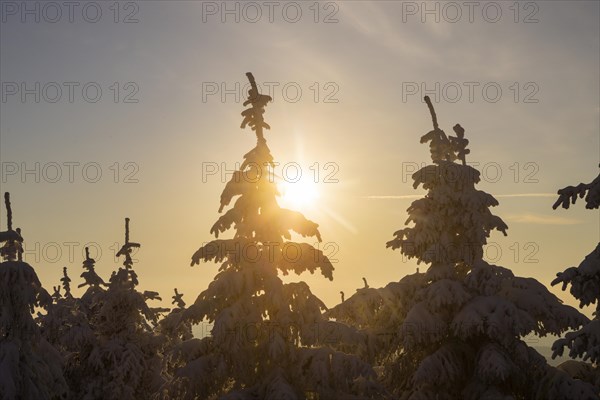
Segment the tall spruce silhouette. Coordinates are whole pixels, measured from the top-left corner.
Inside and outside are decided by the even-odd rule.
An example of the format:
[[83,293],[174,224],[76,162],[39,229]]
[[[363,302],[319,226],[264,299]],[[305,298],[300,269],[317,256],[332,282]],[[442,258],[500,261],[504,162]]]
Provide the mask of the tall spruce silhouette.
[[[353,355],[331,349],[326,342],[331,339],[351,342],[359,339],[357,331],[345,325],[328,321],[321,316],[326,307],[311,291],[305,282],[283,283],[278,274],[283,274],[321,271],[322,275],[331,280],[334,268],[327,257],[318,249],[307,243],[293,241],[292,233],[321,240],[317,224],[307,219],[301,213],[281,208],[277,202],[278,193],[273,171],[275,164],[263,132],[270,128],[263,116],[270,97],[259,93],[254,77],[247,73],[251,88],[245,106],[250,105],[242,114],[244,119],[241,127],[250,126],[257,138],[256,147],[246,154],[239,170],[234,173],[221,195],[219,213],[237,197],[232,207],[219,218],[210,231],[217,238],[202,246],[192,257],[192,266],[204,261],[220,262],[219,272],[209,286],[183,314],[183,319],[197,323],[206,322],[214,324],[210,336],[185,341],[177,350],[181,365],[167,391],[171,397],[186,399],[269,399],[273,400],[319,398],[324,399],[351,399],[377,396],[377,386],[369,380],[375,375],[370,366]],[[233,227],[234,235],[229,239],[218,239],[221,234]]]
[[12,211],[9,192],[6,192],[4,197],[7,216],[7,230],[0,232],[0,242],[4,243],[0,250],[0,254],[4,261],[0,265],[0,399],[53,399],[66,398],[69,389],[63,376],[63,361],[57,350],[40,334],[40,330],[32,315],[36,307],[48,309],[52,302],[52,298],[42,286],[33,267],[22,260],[23,246],[23,238],[19,228],[12,229]]
[[439,127],[436,113],[429,98],[425,97],[434,128],[421,138],[421,143],[428,143],[433,164],[424,167],[413,174],[414,188],[423,187],[428,193],[422,198],[414,201],[408,209],[407,227],[397,231],[386,247],[400,250],[406,258],[429,264],[426,272],[411,274],[378,290],[362,289],[332,310],[331,315],[368,330],[374,346],[374,362],[381,364],[383,383],[401,399],[539,399],[596,398],[590,385],[572,379],[562,372],[548,366],[544,358],[525,343],[524,337],[529,334],[558,334],[585,323],[587,319],[575,309],[564,305],[539,282],[531,278],[516,277],[509,269],[489,264],[483,259],[483,247],[493,230],[506,234],[507,226],[499,217],[492,214],[489,208],[499,204],[493,196],[474,187],[480,180],[480,172],[466,164],[466,156],[469,152],[464,128],[458,124],[453,127],[456,136],[449,136]]

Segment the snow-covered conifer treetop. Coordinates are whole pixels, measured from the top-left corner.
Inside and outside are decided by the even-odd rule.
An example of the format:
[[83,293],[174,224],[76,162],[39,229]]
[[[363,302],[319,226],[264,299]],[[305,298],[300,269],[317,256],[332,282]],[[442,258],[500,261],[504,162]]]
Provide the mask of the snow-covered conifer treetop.
[[19,228],[12,230],[12,211],[9,192],[6,192],[4,197],[7,215],[7,230],[0,233],[0,242],[4,243],[0,250],[4,262],[0,263],[0,399],[51,399],[66,398],[68,389],[62,373],[62,359],[54,347],[41,337],[39,328],[31,315],[37,307],[47,309],[52,302],[52,297],[43,287],[33,267],[22,260],[22,245],[23,239]]
[[446,264],[460,262],[470,264],[483,258],[483,247],[486,243],[491,231],[495,229],[506,235],[507,226],[502,219],[492,214],[488,208],[499,204],[492,195],[474,188],[480,180],[480,172],[467,165],[465,157],[471,151],[466,148],[468,140],[464,138],[464,128],[458,124],[453,127],[456,137],[448,136],[439,127],[436,114],[430,99],[426,95],[425,100],[430,111],[434,129],[421,137],[421,143],[429,142],[431,157],[434,164],[426,166],[413,174],[414,189],[422,185],[428,192],[424,198],[414,201],[408,209],[409,217],[404,224],[413,222],[415,226],[399,230],[394,233],[395,238],[386,244],[393,249],[400,248],[402,253],[411,258],[416,257],[418,262]]
[[[433,164],[422,168],[413,175],[415,189],[421,185],[428,193],[409,206],[407,223],[413,222],[413,226],[398,231],[387,245],[393,249],[399,248],[407,256],[429,264],[426,272],[409,275],[398,282],[393,282],[376,293],[354,296],[344,302],[369,308],[371,312],[365,322],[341,306],[334,313],[368,327],[370,319],[377,330],[395,327],[389,345],[381,345],[385,370],[384,379],[393,391],[410,400],[442,398],[481,399],[503,398],[530,399],[589,398],[581,393],[592,393],[590,385],[580,385],[554,374],[542,356],[526,345],[522,338],[529,334],[540,335],[559,334],[587,323],[587,318],[572,307],[566,306],[542,284],[534,279],[517,277],[507,268],[488,264],[483,258],[483,247],[492,230],[502,231],[506,236],[507,225],[488,209],[499,204],[492,196],[474,188],[479,181],[479,172],[466,164],[467,144],[462,126],[454,125],[455,137],[449,137],[439,128],[434,108],[429,98],[425,97],[433,122],[433,130],[422,136],[421,143],[429,143]],[[390,325],[382,316],[396,320]]]
[[[272,170],[274,163],[263,132],[270,128],[263,116],[270,97],[259,93],[254,77],[247,73],[251,88],[245,106],[252,106],[242,112],[242,129],[249,125],[257,137],[257,146],[244,155],[244,160],[225,187],[221,195],[219,213],[237,197],[232,207],[219,218],[210,231],[217,238],[202,246],[192,257],[192,266],[205,260],[221,263],[218,274],[190,307],[170,317],[194,323],[205,321],[214,324],[209,338],[185,340],[174,352],[183,366],[178,369],[168,391],[177,398],[286,399],[305,399],[308,393],[317,393],[328,399],[350,399],[356,393],[367,393],[374,384],[370,379],[374,374],[370,366],[357,357],[323,345],[326,329],[335,330],[336,340],[357,340],[356,329],[327,320],[322,314],[327,306],[310,291],[305,281],[284,283],[278,275],[319,270],[328,280],[333,278],[333,266],[323,252],[307,243],[292,241],[292,232],[321,240],[317,224],[305,218],[301,213],[282,208],[277,203],[278,191]],[[219,235],[232,228],[236,231],[231,239],[220,239]]]
[[7,215],[7,231],[0,232],[0,243],[4,242],[4,245],[0,249],[0,256],[7,261],[13,261],[17,259],[21,260],[23,251],[22,244],[23,240],[20,229],[12,230],[12,210],[10,202],[10,196],[9,192],[5,192],[4,197],[5,204]]
[[125,217],[125,241],[122,247],[116,255],[118,257],[123,255],[125,258],[123,265],[129,270],[133,264],[133,261],[131,257],[134,248],[140,248],[140,243],[130,242],[129,239],[129,233],[130,235],[129,225],[130,219]]
[[[265,108],[271,97],[259,93],[254,77],[251,73],[246,73],[251,85],[248,100],[244,101],[244,106],[251,105],[251,107],[242,112],[243,120],[241,127],[249,126],[256,133],[257,141],[256,147],[245,155],[239,170],[235,172],[222,193],[219,212],[231,203],[234,197],[239,196],[232,208],[219,218],[210,231],[218,239],[220,234],[235,226],[236,232],[233,239],[225,240],[214,240],[201,248],[192,256],[192,265],[199,264],[200,260],[230,263],[243,257],[252,258],[253,252],[274,262],[284,275],[292,271],[299,273],[308,270],[312,273],[318,268],[326,278],[333,279],[333,267],[327,258],[321,251],[306,243],[286,242],[291,240],[291,230],[305,237],[315,237],[321,242],[321,237],[317,224],[305,218],[301,213],[279,207],[276,199],[279,194],[271,168],[274,167],[274,161],[266,142],[263,131],[270,128],[263,118]],[[260,249],[254,247],[255,242],[259,244]]]

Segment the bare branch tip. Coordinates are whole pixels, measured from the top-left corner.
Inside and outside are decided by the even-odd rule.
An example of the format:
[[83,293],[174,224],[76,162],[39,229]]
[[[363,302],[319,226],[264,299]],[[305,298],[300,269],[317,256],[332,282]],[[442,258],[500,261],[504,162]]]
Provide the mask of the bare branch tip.
[[424,99],[427,105],[431,115],[434,128],[436,130],[439,128],[436,115],[435,110],[429,96],[425,96]]

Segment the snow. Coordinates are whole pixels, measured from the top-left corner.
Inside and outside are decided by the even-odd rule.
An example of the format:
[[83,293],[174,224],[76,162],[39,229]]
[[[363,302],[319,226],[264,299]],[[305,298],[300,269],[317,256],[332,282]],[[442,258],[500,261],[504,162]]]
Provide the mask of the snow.
[[[225,399],[234,400],[393,399],[411,400],[452,399],[598,399],[600,391],[600,243],[579,265],[558,273],[552,285],[562,284],[583,306],[597,307],[591,320],[572,307],[565,305],[536,279],[515,276],[509,269],[483,261],[483,247],[494,231],[507,235],[508,226],[489,210],[499,204],[493,196],[476,188],[481,173],[465,163],[469,150],[464,128],[456,123],[453,137],[440,130],[432,103],[426,98],[434,128],[420,139],[429,145],[432,163],[413,174],[414,188],[424,187],[428,194],[409,205],[406,226],[396,231],[386,246],[427,265],[422,273],[409,274],[380,288],[365,286],[329,310],[304,281],[284,283],[280,276],[319,272],[325,279],[334,280],[334,266],[322,252],[303,239],[322,240],[318,225],[298,212],[279,207],[272,171],[275,162],[262,131],[270,128],[263,116],[271,97],[259,94],[253,75],[248,74],[252,89],[244,106],[242,128],[248,126],[256,133],[257,141],[221,193],[219,213],[229,206],[209,231],[216,237],[193,253],[191,266],[212,262],[221,264],[217,275],[189,306],[175,288],[171,309],[150,306],[149,302],[162,300],[159,292],[138,289],[139,281],[130,253],[141,244],[129,241],[129,218],[125,218],[125,243],[117,254],[125,259],[106,281],[98,275],[87,250],[78,287],[86,287],[80,299],[73,296],[66,266],[52,296],[43,288],[33,267],[21,260],[23,237],[19,228],[13,229],[10,199],[6,193],[7,230],[0,233],[0,332],[0,400],[90,399]],[[582,197],[588,209],[600,208],[600,176],[589,183],[561,189],[555,207],[568,208]],[[565,354],[582,361],[568,361],[555,368],[525,342],[527,335],[560,335],[552,347],[553,357]],[[200,338],[192,336],[192,324],[212,323],[211,335]]]

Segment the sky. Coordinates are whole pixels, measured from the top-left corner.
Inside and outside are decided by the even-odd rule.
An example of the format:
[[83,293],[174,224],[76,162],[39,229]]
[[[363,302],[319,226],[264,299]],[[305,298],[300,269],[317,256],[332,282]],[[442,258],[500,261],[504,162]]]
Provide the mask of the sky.
[[[135,257],[141,289],[159,291],[166,306],[176,286],[189,305],[217,274],[218,264],[189,267],[191,255],[211,237],[209,230],[218,217],[219,196],[231,172],[256,142],[252,131],[239,129],[247,72],[252,72],[263,91],[273,96],[264,116],[272,129],[265,134],[283,179],[316,181],[314,200],[301,205],[288,196],[282,204],[294,206],[319,225],[324,242],[319,245],[335,264],[334,281],[311,274],[284,277],[286,281],[304,280],[329,307],[339,303],[341,290],[348,297],[367,280],[371,287],[380,287],[416,271],[417,264],[384,246],[404,224],[410,202],[425,192],[412,187],[411,173],[430,162],[428,146],[418,143],[421,136],[431,130],[431,119],[422,98],[426,93],[433,99],[441,128],[450,133],[457,122],[465,128],[471,152],[466,160],[483,173],[478,188],[495,195],[501,204],[492,211],[509,225],[508,238],[493,232],[486,250],[487,260],[549,285],[556,273],[581,262],[600,240],[600,215],[578,203],[569,210],[552,210],[558,188],[594,180],[600,159],[600,29],[599,1],[478,2],[399,2],[389,1],[297,2],[197,2],[191,1],[79,2],[71,7],[59,2],[2,2],[0,31],[0,151],[2,192],[10,191],[15,225],[23,228],[26,261],[33,265],[47,290],[58,283],[65,265],[74,283],[79,285],[84,245],[90,246],[100,275],[107,279],[119,263],[113,256],[123,242],[125,217],[131,218],[131,239],[143,245]],[[578,305],[573,297],[554,286],[550,290],[570,305]],[[5,211],[2,207],[0,227],[6,229]]]

